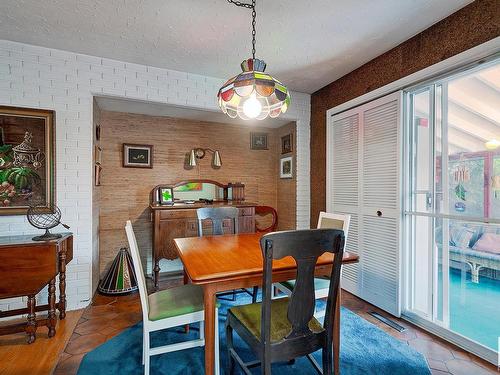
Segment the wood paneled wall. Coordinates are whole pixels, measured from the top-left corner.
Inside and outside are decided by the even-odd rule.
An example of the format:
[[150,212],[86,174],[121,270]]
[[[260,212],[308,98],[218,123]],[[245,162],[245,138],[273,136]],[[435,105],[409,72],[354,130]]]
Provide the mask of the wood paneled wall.
[[335,81],[314,93],[311,98],[311,165],[315,167],[311,169],[311,192],[311,226],[316,222],[320,211],[326,208],[326,111],[329,109],[439,62],[487,41],[500,36],[500,2],[496,0],[477,0],[389,51],[365,64],[359,68]]
[[[230,181],[242,181],[245,185],[246,200],[277,207],[277,193],[279,162],[277,129],[257,128],[171,118],[102,111],[100,121],[101,125],[102,171],[100,194],[100,265],[101,273],[112,260],[121,246],[128,246],[123,228],[127,219],[132,220],[143,258],[149,257],[151,250],[151,226],[148,206],[150,190],[156,185],[194,178],[206,178],[226,183]],[[153,162],[154,167],[150,169],[122,168],[122,143],[149,144],[154,146]],[[218,170],[211,168],[211,156],[209,153],[194,169],[189,169],[185,166],[188,153],[194,147],[212,148],[220,151],[223,167]],[[269,150],[250,150],[250,132],[269,132]],[[296,203],[294,199],[287,209],[294,210]]]

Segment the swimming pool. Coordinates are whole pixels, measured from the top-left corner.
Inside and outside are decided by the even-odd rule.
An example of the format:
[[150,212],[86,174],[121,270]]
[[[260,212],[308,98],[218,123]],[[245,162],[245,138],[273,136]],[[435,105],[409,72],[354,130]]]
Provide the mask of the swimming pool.
[[495,280],[481,276],[479,283],[472,283],[470,273],[466,273],[452,268],[450,271],[450,288],[449,292],[450,298],[450,328],[451,330],[492,349],[498,352],[498,339],[500,335],[500,280]]

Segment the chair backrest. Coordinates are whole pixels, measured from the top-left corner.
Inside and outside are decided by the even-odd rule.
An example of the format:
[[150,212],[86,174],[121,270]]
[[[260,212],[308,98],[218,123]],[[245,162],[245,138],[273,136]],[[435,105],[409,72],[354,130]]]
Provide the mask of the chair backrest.
[[239,211],[238,208],[232,207],[206,207],[197,209],[197,213],[199,228],[199,237],[203,236],[203,227],[202,222],[207,219],[211,220],[212,224],[212,235],[220,235],[224,234],[223,227],[223,223],[226,218],[232,220],[234,234],[238,233],[238,215]]
[[350,223],[351,215],[348,214],[330,213],[320,211],[317,227],[319,229],[340,229],[344,231],[345,242],[347,240],[349,227]]
[[133,229],[131,221],[127,220],[125,228],[128,241],[133,262],[135,273],[137,277],[138,286],[141,303],[142,310],[143,314],[143,324],[147,324],[148,321],[149,311],[148,295],[147,290],[146,281],[138,247],[136,238]]
[[255,227],[256,232],[272,232],[277,230],[278,220],[278,216],[277,212],[273,207],[267,206],[256,206],[255,209],[255,214],[259,216],[263,216],[272,215],[272,223],[267,227],[263,228],[259,228],[256,222]]
[[313,229],[311,230],[285,231],[266,234],[261,238],[260,243],[264,260],[263,293],[261,335],[261,341],[266,345],[270,344],[271,301],[272,295],[272,260],[289,256],[293,257],[297,265],[296,282],[289,302],[287,315],[292,327],[292,329],[283,342],[287,340],[301,337],[306,338],[314,334],[307,325],[313,316],[315,307],[314,277],[316,264],[319,257],[326,252],[335,254],[330,279],[330,287],[328,295],[324,325],[328,340],[332,341],[333,320],[332,313],[335,308],[339,286],[344,243],[344,235],[342,230],[334,229]]

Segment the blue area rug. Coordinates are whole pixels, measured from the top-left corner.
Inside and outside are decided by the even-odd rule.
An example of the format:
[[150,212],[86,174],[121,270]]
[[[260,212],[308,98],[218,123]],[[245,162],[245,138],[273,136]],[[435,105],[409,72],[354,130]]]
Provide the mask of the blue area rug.
[[[408,375],[431,375],[424,357],[404,343],[392,337],[372,324],[347,309],[342,308],[341,315],[341,375]],[[143,373],[142,360],[142,323],[138,323],[85,355],[78,371],[78,375],[135,375]],[[200,347],[151,357],[151,374],[182,375],[200,375],[204,373],[204,348]],[[185,334],[182,327],[152,333],[152,347],[197,338],[199,334],[197,324],[193,324],[189,334]],[[224,374],[224,366],[227,360],[224,327],[227,308],[235,304],[250,303],[250,298],[241,294],[236,302],[220,301],[222,305],[219,311],[221,374]],[[273,365],[273,374],[298,374],[305,375],[317,373],[306,358],[298,358],[293,366],[283,362]],[[244,342],[235,334],[234,342],[238,352],[246,361],[254,358]],[[313,355],[321,364],[321,352],[319,351]],[[241,370],[236,366],[235,374],[242,374]],[[255,368],[254,373],[259,374],[261,369]]]

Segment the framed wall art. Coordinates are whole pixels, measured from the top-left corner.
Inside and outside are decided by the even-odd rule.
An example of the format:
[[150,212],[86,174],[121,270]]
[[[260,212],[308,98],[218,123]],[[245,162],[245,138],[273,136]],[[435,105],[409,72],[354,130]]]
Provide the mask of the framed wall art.
[[0,215],[15,215],[26,214],[28,207],[34,204],[45,207],[48,213],[55,202],[55,111],[47,110],[0,106]]
[[268,133],[257,133],[251,132],[253,133],[250,133],[251,138],[250,147],[253,150],[268,150]]
[[142,168],[153,168],[153,145],[123,144],[123,167]]
[[293,150],[293,137],[292,133],[291,133],[281,137],[281,154],[287,154],[292,152]]
[[174,203],[174,195],[173,197],[174,192],[174,188],[169,186],[160,186],[158,190],[159,192],[159,201],[161,205],[173,205]]
[[280,159],[280,178],[284,179],[288,179],[293,178],[293,157],[291,156],[289,157],[285,157]]

